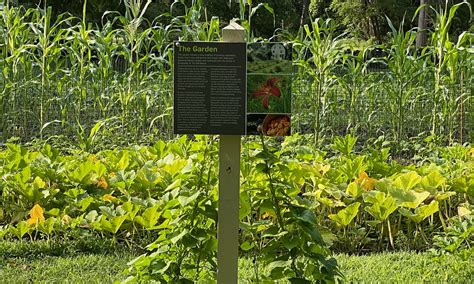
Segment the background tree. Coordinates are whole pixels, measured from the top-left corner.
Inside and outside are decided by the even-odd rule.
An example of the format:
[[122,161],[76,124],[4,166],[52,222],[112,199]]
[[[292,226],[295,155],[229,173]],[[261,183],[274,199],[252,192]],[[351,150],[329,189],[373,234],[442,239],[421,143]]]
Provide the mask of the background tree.
[[427,39],[426,31],[427,25],[427,12],[429,4],[429,0],[420,0],[420,6],[421,6],[418,17],[418,31],[416,41],[416,46],[418,47],[422,47],[426,45]]
[[[399,26],[404,17],[405,30],[418,26],[422,30],[431,27],[433,11],[426,7],[418,14],[418,23],[410,21],[420,4],[428,3],[428,0],[253,0],[253,6],[263,3],[268,3],[274,10],[274,17],[263,9],[259,10],[252,19],[252,30],[255,36],[267,38],[273,36],[275,29],[283,29],[295,33],[300,29],[301,25],[308,24],[313,18],[333,18],[338,25],[340,30],[349,32],[351,36],[362,40],[375,39],[380,42],[386,41],[386,35],[390,30],[385,17],[389,17],[395,26]],[[213,16],[219,17],[223,26],[231,20],[240,17],[239,4],[234,1],[222,0],[201,0],[206,10],[205,16],[209,19]],[[55,15],[64,12],[68,12],[77,17],[82,17],[82,11],[85,0],[66,1],[62,0],[11,0],[10,3],[31,7],[47,5],[51,6]],[[114,11],[125,12],[124,0],[87,0],[87,21],[100,25],[102,16],[107,11]],[[154,0],[148,8],[145,17],[150,20],[170,11],[170,7],[177,1],[189,7],[195,0]],[[461,31],[473,29],[473,22],[471,18],[469,9],[462,7],[452,25],[452,34],[456,35]],[[174,14],[167,17],[161,17],[159,21],[170,21],[172,17],[180,14],[183,5],[175,5]],[[430,0],[431,4],[435,8],[443,6],[446,0]],[[422,45],[424,33],[420,32],[417,43]],[[462,0],[448,0],[450,5],[464,1]],[[473,0],[469,0],[472,4]]]

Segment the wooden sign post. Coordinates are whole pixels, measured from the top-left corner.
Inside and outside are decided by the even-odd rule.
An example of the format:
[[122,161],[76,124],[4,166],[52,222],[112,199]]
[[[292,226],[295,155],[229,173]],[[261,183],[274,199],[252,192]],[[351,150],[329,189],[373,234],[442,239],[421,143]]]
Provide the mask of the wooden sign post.
[[241,135],[246,135],[246,82],[247,52],[245,40],[245,30],[237,24],[233,23],[223,29],[223,42],[174,42],[174,134],[220,134],[219,165],[218,224],[218,260],[217,283],[238,283],[238,255],[240,168]]
[[[218,217],[218,260],[217,283],[238,283],[238,253],[239,209],[240,187],[240,169],[241,139],[241,135],[220,135],[219,164],[219,182]],[[232,23],[223,29],[223,41],[232,42],[245,42],[245,29],[236,23]]]

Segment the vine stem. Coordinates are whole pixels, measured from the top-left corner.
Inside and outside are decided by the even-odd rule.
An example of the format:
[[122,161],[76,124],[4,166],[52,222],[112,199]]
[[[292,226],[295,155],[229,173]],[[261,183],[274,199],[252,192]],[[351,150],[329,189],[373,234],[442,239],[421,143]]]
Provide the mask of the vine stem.
[[393,249],[394,249],[394,245],[393,238],[391,230],[391,225],[388,217],[387,219],[387,223],[389,238],[390,243]]
[[[263,240],[262,236],[261,238],[262,233],[252,231],[251,233],[252,237],[256,244],[256,250],[254,250],[253,260],[254,264],[255,279],[255,283],[260,283],[259,272],[258,258],[261,254],[262,249],[264,245]],[[253,227],[253,219],[248,216],[248,221]],[[246,181],[248,184],[249,188],[251,188],[251,185],[250,178],[247,178]],[[257,214],[258,215],[256,221],[259,221],[260,215],[260,209],[258,209]],[[250,151],[248,147],[247,148],[247,157],[250,157]],[[244,136],[244,140],[248,138]]]
[[[209,153],[210,147],[212,147],[213,139],[206,141],[206,147],[204,151],[203,158],[204,163],[201,167],[199,171],[199,180],[196,189],[197,192],[200,192],[203,186],[203,177],[205,173],[206,168],[206,164],[205,162],[207,159]],[[190,221],[190,225],[194,227],[195,226],[194,221],[198,212],[199,200],[198,198],[195,202],[191,215]],[[208,176],[208,183],[209,181],[209,171],[210,173],[212,167],[212,163],[209,163]]]
[[[269,180],[269,184],[270,190],[275,208],[276,208],[276,214],[278,223],[280,228],[284,231],[285,231],[282,215],[281,217],[281,210],[275,190],[273,183],[273,178],[271,174],[271,168],[268,161],[269,160],[265,160],[266,172],[267,175]],[[268,153],[268,149],[266,148],[264,139],[263,135],[260,135],[263,149],[264,153]]]

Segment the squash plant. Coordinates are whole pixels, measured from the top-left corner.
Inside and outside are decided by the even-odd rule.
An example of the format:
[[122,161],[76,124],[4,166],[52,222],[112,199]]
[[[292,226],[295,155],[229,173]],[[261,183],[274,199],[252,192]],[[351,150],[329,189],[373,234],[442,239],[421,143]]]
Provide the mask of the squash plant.
[[[241,167],[240,223],[241,227],[241,256],[255,259],[255,281],[300,279],[333,281],[337,276],[337,269],[329,254],[329,247],[334,250],[379,250],[404,240],[397,236],[407,235],[409,248],[420,249],[429,247],[433,236],[447,229],[449,220],[462,216],[472,203],[474,184],[474,153],[468,144],[434,148],[433,153],[417,164],[396,162],[383,143],[368,150],[357,145],[355,136],[340,138],[327,147],[308,147],[304,135],[294,135],[284,139],[268,140],[252,137],[245,138]],[[65,155],[47,144],[35,150],[12,144],[0,151],[0,237],[10,239],[47,239],[54,236],[92,234],[133,246],[146,240],[155,240],[148,253],[130,265],[131,280],[152,278],[164,281],[191,279],[214,279],[216,247],[217,151],[215,137],[197,136],[191,139],[183,136],[171,141],[158,141],[153,145],[101,151],[93,154],[77,150]],[[28,223],[31,210],[37,204],[42,210],[36,221]],[[153,271],[160,271],[158,278]]]

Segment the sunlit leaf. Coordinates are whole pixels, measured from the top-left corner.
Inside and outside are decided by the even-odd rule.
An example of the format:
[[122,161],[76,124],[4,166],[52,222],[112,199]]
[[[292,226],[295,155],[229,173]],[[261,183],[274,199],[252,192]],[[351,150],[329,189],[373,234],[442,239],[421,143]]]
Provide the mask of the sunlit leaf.
[[355,198],[361,196],[364,191],[362,189],[356,182],[351,182],[348,186],[346,190],[346,194],[347,194]]
[[414,171],[409,172],[401,175],[396,178],[393,183],[393,186],[397,187],[404,190],[410,190],[420,183],[422,178]]
[[341,210],[336,214],[330,214],[328,217],[339,225],[344,227],[350,224],[353,219],[357,216],[358,211],[361,204],[360,202],[355,202],[345,208]]
[[425,219],[438,211],[438,201],[433,200],[429,205],[425,205],[417,208],[413,211],[407,210],[409,209],[401,208],[399,209],[401,214],[409,218],[416,223],[419,223]]

